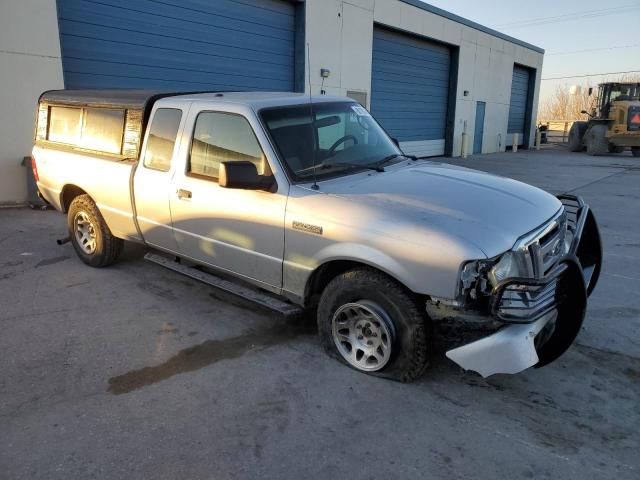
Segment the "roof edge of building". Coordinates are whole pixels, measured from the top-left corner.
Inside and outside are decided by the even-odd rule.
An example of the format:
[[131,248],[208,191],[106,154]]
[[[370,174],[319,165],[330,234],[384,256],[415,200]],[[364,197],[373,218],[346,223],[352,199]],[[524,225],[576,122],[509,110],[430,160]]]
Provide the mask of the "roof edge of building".
[[480,24],[432,5],[419,0],[399,0],[405,3],[429,12],[456,22],[475,29],[518,45],[542,54],[546,52],[543,48],[533,45]]

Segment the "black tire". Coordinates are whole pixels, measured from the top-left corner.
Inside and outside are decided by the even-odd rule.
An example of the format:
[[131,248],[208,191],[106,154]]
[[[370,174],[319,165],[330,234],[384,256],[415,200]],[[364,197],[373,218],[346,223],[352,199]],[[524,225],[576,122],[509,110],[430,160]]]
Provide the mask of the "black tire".
[[640,157],[640,147],[632,147],[631,150],[632,156],[635,157]]
[[617,146],[613,144],[609,143],[608,148],[609,153],[615,154],[619,154],[624,152],[625,148],[620,146]]
[[587,131],[585,135],[585,142],[587,149],[587,154],[594,156],[605,155],[609,153],[609,143],[606,134],[608,130],[607,125],[597,124],[591,126]]
[[[319,334],[324,348],[331,355],[350,367],[362,372],[403,382],[410,382],[419,377],[428,366],[432,348],[431,343],[432,338],[431,327],[426,314],[412,294],[397,282],[381,272],[367,268],[357,268],[335,277],[326,287],[322,293],[319,303],[317,317]],[[393,332],[389,359],[378,371],[366,371],[349,363],[339,350],[333,336],[333,317],[345,305],[354,302],[370,302],[381,309],[392,324]]]
[[[113,236],[96,205],[89,195],[78,195],[71,203],[68,211],[67,220],[69,233],[73,247],[81,260],[92,267],[104,267],[113,264],[118,258],[122,251],[124,243],[122,239]],[[78,223],[88,224],[88,228],[91,232],[93,248],[88,247],[86,243],[82,245],[81,240],[77,234]]]
[[569,132],[568,143],[569,150],[573,152],[581,152],[584,148],[583,140],[588,127],[588,123],[584,121],[578,121],[574,122]]

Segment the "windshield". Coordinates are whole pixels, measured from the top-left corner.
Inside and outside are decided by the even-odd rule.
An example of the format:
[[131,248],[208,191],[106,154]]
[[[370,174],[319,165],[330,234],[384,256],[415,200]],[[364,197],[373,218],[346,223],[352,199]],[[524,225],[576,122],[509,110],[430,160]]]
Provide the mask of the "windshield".
[[635,85],[619,85],[612,88],[610,95],[610,101],[621,100],[638,100],[638,96],[640,95],[640,90],[639,86],[634,84]]
[[[276,146],[283,161],[295,180],[304,181],[312,179],[315,173],[317,179],[357,172],[384,161],[391,162],[403,154],[385,132],[361,105],[344,101],[332,103],[315,103],[311,109],[309,104],[265,109],[260,112],[260,116]],[[311,121],[311,110],[313,110],[313,121]]]

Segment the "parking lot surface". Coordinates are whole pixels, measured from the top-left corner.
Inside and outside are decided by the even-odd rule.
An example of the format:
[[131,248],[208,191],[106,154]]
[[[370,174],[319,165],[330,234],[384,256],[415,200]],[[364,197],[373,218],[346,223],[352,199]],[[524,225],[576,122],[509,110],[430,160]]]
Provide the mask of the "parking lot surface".
[[144,249],[129,245],[120,263],[105,269],[91,269],[80,262],[70,244],[56,246],[55,239],[65,236],[65,217],[55,211],[0,209],[0,479],[178,478],[185,479],[277,478],[400,478],[467,479],[489,478],[640,479],[640,165],[640,160],[624,155],[595,158],[551,148],[543,150],[444,160],[521,180],[555,193],[569,192],[583,196],[592,206],[600,225],[605,251],[602,277],[590,303],[583,330],[572,349],[552,365],[514,375],[498,375],[485,380],[438,355],[423,378],[412,384],[400,384],[357,373],[323,354],[316,336],[313,317],[289,321],[143,260]]

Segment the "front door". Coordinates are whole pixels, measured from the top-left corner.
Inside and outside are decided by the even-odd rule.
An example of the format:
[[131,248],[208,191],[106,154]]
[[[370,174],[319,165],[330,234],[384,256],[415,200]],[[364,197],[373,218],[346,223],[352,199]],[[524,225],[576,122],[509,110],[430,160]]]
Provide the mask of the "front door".
[[473,154],[482,154],[482,147],[484,131],[485,112],[486,104],[485,102],[477,102],[476,106],[475,127],[474,133]]
[[260,175],[272,175],[272,169],[250,121],[240,112],[221,112],[197,108],[193,105],[187,123],[187,131],[192,132],[190,141],[181,154],[185,156],[184,168],[175,173],[170,199],[174,230],[179,253],[184,256],[219,269],[233,273],[272,291],[279,291],[282,284],[282,268],[284,241],[284,218],[288,186],[280,184],[273,192],[223,188],[218,185],[218,172],[221,161],[253,161]]

